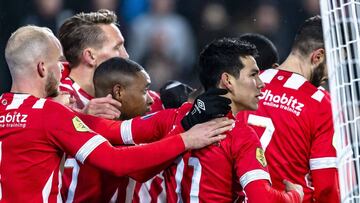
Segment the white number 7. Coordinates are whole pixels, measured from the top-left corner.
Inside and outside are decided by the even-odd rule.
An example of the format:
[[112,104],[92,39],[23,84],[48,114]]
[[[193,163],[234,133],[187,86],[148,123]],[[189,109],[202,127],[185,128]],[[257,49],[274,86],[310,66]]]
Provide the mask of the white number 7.
[[255,126],[264,127],[265,129],[264,133],[261,135],[260,140],[262,146],[264,151],[265,151],[270,142],[272,137],[275,130],[275,128],[271,119],[271,118],[255,115],[249,114],[248,120],[248,124],[254,125]]

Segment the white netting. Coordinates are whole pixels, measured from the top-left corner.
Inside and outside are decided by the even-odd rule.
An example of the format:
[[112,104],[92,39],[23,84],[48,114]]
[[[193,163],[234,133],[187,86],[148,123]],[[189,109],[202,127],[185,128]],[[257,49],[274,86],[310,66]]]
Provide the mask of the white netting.
[[359,186],[360,180],[360,166],[359,162],[360,138],[360,47],[360,0],[320,0],[322,18],[323,22],[324,35],[327,61],[329,72],[329,83],[331,95],[335,130],[335,142],[337,151],[341,198],[341,202],[351,203],[356,202],[360,202],[360,190]]

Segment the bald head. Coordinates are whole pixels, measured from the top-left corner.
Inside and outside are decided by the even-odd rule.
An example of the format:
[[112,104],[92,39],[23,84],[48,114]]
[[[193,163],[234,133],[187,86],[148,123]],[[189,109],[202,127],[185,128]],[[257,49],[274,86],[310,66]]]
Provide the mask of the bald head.
[[5,57],[10,70],[12,76],[22,73],[27,70],[29,66],[32,66],[38,63],[41,59],[46,58],[50,50],[54,46],[60,46],[59,44],[55,44],[58,42],[50,29],[42,27],[32,26],[24,26],[15,31],[11,36],[8,41],[5,50]]

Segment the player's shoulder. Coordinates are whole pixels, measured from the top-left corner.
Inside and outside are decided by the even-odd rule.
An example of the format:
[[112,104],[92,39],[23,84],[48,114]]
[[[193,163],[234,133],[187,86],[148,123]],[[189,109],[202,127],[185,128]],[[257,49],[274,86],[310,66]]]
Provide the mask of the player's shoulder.
[[304,98],[310,103],[319,103],[323,102],[324,98],[326,98],[326,92],[324,89],[320,89],[312,84],[305,78],[302,75],[295,73],[283,70],[273,69],[268,69],[260,73],[260,77],[265,84],[266,85],[264,89],[264,94],[268,94],[272,95],[273,94],[272,90],[276,90],[281,91],[283,97],[285,94],[294,96],[294,98]]
[[52,100],[53,99],[44,99],[43,106],[44,111],[46,111],[50,112],[55,115],[67,114],[73,114],[74,112],[73,110],[68,107],[65,106],[57,102]]
[[234,124],[235,124],[232,130],[228,132],[228,134],[229,138],[233,139],[246,141],[250,139],[253,139],[258,140],[258,137],[255,131],[245,120],[241,120],[237,119]]

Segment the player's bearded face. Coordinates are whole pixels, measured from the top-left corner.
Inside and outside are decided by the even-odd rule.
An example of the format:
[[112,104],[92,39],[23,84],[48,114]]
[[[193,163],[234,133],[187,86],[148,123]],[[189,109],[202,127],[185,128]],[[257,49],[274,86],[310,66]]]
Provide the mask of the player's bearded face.
[[319,64],[314,70],[311,78],[310,81],[314,86],[318,87],[327,80],[327,72],[325,62],[323,62]]
[[47,97],[55,97],[59,95],[59,82],[56,78],[54,73],[52,72],[50,72],[47,78],[46,83],[45,89]]

